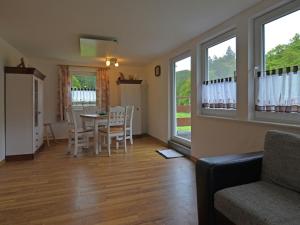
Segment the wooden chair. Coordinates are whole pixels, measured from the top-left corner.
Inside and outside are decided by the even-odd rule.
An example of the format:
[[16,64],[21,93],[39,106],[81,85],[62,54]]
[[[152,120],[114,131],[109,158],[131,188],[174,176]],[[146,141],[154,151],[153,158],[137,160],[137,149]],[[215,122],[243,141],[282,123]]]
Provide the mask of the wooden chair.
[[52,128],[52,124],[50,123],[44,123],[44,132],[48,148],[50,145],[50,138],[55,142],[53,143],[57,143],[56,140],[54,132]]
[[81,147],[89,147],[89,138],[93,136],[94,133],[92,129],[85,129],[78,126],[77,120],[74,112],[72,108],[68,108],[67,110],[66,108],[66,117],[68,124],[68,153],[70,153],[72,145],[74,145],[74,156],[76,157],[78,153],[78,148]]
[[[127,111],[126,128],[126,139],[129,139],[130,141],[131,146],[133,143],[133,118],[134,110],[134,106],[126,106]],[[123,137],[117,137],[116,139],[117,143],[116,141],[117,150],[119,145],[119,141],[123,141]]]
[[123,137],[124,143],[124,151],[127,152],[126,137],[126,126],[127,108],[119,106],[115,107],[110,107],[109,109],[107,122],[106,126],[99,129],[100,141],[99,145],[100,147],[100,152],[101,150],[101,137],[102,137],[107,140],[107,146],[109,157],[111,154],[111,142],[112,138]]
[[127,110],[127,114],[128,114],[126,125],[127,125],[126,128],[126,139],[129,139],[130,141],[131,146],[133,143],[133,118],[134,110],[134,106],[126,106]]

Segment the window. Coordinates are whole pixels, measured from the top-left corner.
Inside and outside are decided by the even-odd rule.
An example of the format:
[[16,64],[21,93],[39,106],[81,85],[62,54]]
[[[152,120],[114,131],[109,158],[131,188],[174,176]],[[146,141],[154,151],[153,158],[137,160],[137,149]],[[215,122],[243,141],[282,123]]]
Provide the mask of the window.
[[255,49],[256,89],[255,97],[256,101],[255,106],[255,118],[257,119],[280,122],[299,123],[300,115],[300,74],[299,70],[300,62],[300,28],[299,24],[300,18],[300,5],[298,1],[295,1],[256,19],[255,22]]
[[202,85],[202,114],[212,114],[218,116],[233,116],[236,108],[236,41],[235,30],[233,30],[224,34],[201,45],[201,63]]
[[172,62],[172,82],[171,86],[172,92],[171,97],[172,95],[172,100],[173,110],[171,111],[172,125],[171,123],[172,129],[172,139],[183,144],[190,145],[191,137],[191,58],[190,54],[185,54],[175,58]]
[[72,78],[72,89],[71,87],[72,93],[72,105],[75,106],[95,106],[96,104],[96,76],[92,74],[86,73],[88,74],[77,73],[73,73],[71,74]]

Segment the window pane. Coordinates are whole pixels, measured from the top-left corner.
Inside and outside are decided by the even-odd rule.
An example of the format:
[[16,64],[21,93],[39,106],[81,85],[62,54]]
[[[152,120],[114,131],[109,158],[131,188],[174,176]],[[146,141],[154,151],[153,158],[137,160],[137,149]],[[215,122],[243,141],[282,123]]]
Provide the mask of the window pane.
[[96,76],[90,75],[72,75],[72,88],[79,88],[84,89],[82,88],[95,89],[96,87]]
[[208,51],[208,80],[212,80],[229,77],[234,77],[236,69],[236,39],[235,37],[226,41],[209,48],[208,47],[207,53]]
[[300,18],[300,10],[297,11],[286,16],[280,18],[264,25],[264,38],[265,68],[266,70],[275,69],[281,68],[289,66],[300,65],[300,28],[299,24]]
[[81,75],[75,74],[73,75],[72,76],[72,104],[75,105],[95,105],[96,103],[96,76],[92,75]]
[[176,105],[175,113],[176,117],[176,122],[175,126],[176,132],[175,136],[177,136],[191,141],[191,57],[175,62],[175,79],[176,99],[175,97]]

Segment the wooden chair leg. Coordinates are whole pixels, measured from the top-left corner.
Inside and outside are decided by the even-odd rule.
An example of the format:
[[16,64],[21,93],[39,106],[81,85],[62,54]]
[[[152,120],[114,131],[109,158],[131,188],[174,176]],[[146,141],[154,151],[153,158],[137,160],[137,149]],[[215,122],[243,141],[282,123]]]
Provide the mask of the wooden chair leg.
[[78,136],[79,135],[75,134],[75,141],[74,139],[75,143],[74,146],[75,144],[74,149],[74,157],[77,157],[78,151]]
[[52,126],[53,125],[49,124],[49,127],[51,135],[53,139],[54,143],[56,143],[56,138],[54,134],[54,132],[52,128]]
[[123,138],[124,142],[124,150],[126,154],[127,152],[127,146],[126,141],[127,143],[126,137],[126,133]]
[[116,138],[116,148],[118,151],[119,147],[119,142]]
[[67,155],[68,154],[72,153],[71,152],[72,142],[72,138],[69,134],[68,141]]
[[85,148],[87,148],[88,150],[89,146],[89,136],[86,135],[84,138],[85,140],[85,145],[86,143]]
[[111,142],[110,137],[111,136],[107,135],[107,147],[109,156],[111,156]]
[[132,130],[131,128],[130,130],[130,142],[131,146],[133,143]]
[[49,139],[48,126],[47,125],[44,127],[46,139],[47,145],[49,148],[50,144]]
[[102,151],[102,147],[101,144],[102,144],[101,137],[103,136],[99,135],[98,138],[98,148],[100,153]]

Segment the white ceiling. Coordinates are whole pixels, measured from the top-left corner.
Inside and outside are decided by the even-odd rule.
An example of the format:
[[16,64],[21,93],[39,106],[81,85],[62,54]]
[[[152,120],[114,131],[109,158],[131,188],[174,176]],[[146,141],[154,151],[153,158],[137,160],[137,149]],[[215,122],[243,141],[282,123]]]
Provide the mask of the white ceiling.
[[95,35],[116,37],[120,43],[114,54],[129,63],[140,64],[145,63],[157,56],[166,52],[193,38],[201,33],[260,1],[261,0],[21,0],[0,0],[0,36],[18,49],[28,57],[40,57],[71,61],[83,63],[92,62],[100,59],[80,57],[79,39],[80,35]]

